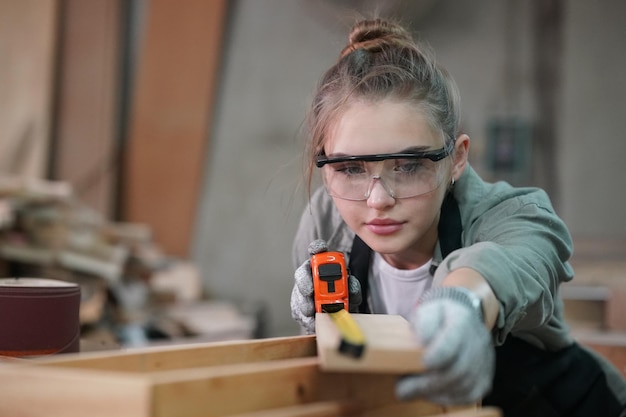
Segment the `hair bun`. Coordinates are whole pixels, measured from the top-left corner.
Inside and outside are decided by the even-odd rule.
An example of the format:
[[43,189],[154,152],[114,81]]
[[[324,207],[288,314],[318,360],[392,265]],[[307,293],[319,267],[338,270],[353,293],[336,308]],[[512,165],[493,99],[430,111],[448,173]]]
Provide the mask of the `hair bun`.
[[374,20],[365,20],[357,22],[352,28],[349,34],[348,40],[348,44],[341,53],[342,57],[349,53],[359,49],[365,49],[371,51],[379,50],[385,44],[396,44],[405,45],[412,42],[412,37],[403,27],[391,22],[378,19]]

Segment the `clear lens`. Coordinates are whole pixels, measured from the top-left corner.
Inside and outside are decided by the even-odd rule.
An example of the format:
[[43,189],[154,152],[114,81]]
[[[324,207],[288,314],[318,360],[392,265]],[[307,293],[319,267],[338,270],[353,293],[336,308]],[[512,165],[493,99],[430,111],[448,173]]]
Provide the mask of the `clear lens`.
[[373,180],[382,181],[387,189],[394,198],[408,198],[431,192],[440,186],[444,177],[444,171],[442,161],[436,162],[425,158],[413,159],[389,159],[375,162],[353,161],[329,163],[323,167],[324,178],[327,189],[331,196],[349,200],[366,200],[369,196]]

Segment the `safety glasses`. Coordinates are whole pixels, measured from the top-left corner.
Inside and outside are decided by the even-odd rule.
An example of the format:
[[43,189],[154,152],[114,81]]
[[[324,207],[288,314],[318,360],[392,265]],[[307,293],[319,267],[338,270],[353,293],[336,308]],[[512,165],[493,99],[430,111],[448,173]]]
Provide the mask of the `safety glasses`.
[[439,162],[451,154],[454,144],[452,143],[445,147],[435,150],[381,154],[326,157],[325,155],[319,155],[316,160],[316,165],[323,169],[324,182],[330,195],[338,198],[355,201],[367,200],[370,195],[375,184],[379,182],[393,199],[409,198],[428,193],[439,187],[445,178],[445,170]]

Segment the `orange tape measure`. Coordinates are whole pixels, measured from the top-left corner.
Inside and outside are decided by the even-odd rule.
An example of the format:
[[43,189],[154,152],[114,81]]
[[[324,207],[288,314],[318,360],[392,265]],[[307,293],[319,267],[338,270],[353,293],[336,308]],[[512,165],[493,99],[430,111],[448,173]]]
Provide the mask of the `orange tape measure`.
[[348,294],[348,274],[344,254],[340,252],[322,252],[311,257],[311,267],[314,285],[315,302],[316,312],[335,312],[341,309],[349,310]]
[[314,285],[314,295],[316,312],[329,314],[341,335],[341,340],[338,350],[343,354],[357,358],[361,357],[365,348],[365,336],[349,312],[349,294],[348,273],[344,254],[340,252],[322,252],[311,257],[311,267]]

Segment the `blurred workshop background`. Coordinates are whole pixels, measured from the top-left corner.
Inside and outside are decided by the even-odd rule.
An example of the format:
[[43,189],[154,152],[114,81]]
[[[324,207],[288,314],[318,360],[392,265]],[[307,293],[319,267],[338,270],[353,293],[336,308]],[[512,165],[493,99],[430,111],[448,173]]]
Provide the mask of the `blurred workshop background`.
[[587,329],[626,330],[626,313],[617,301],[626,276],[626,197],[624,189],[626,66],[626,2],[619,0],[381,0],[0,0],[0,254],[4,276],[37,276],[78,281],[82,288],[81,322],[87,349],[168,341],[292,335],[300,331],[290,315],[289,300],[292,285],[291,242],[307,197],[301,174],[303,142],[299,130],[313,88],[325,68],[335,62],[351,24],[358,16],[389,16],[410,24],[454,76],[461,90],[463,129],[472,137],[471,162],[484,177],[546,188],[576,240],[577,287],[563,293],[577,307],[569,313]]

